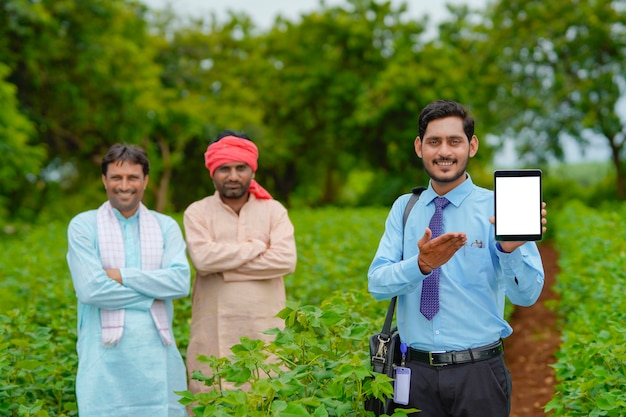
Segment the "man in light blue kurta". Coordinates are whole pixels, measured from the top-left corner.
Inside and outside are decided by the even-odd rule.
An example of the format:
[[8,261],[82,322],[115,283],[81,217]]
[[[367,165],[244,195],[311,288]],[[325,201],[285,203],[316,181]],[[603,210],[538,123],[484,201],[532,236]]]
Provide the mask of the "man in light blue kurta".
[[[147,160],[142,150],[137,161],[137,148],[119,145],[109,151],[103,162],[103,179],[110,203],[113,222],[119,222],[125,266],[115,269],[103,267],[101,256],[102,247],[99,240],[97,209],[78,214],[70,223],[68,230],[68,251],[67,258],[78,300],[78,337],[77,348],[79,363],[76,384],[76,391],[80,417],[162,416],[166,417],[187,415],[175,392],[187,390],[185,367],[174,340],[171,328],[173,313],[172,300],[189,295],[190,271],[186,255],[184,239],[177,223],[169,217],[146,209],[140,203],[147,180]],[[142,268],[142,240],[140,234],[141,216],[153,216],[162,236],[161,267],[153,270]],[[123,311],[122,320],[123,331],[120,338],[112,345],[103,343],[102,310]],[[160,335],[151,312],[155,300],[161,300],[166,314],[165,330],[169,345]]]

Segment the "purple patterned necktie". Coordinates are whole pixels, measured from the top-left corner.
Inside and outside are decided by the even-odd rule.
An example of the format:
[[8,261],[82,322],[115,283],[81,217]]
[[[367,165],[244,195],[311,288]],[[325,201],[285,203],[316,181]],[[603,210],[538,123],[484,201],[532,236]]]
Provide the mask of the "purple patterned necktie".
[[[431,275],[424,280],[422,290],[420,304],[420,311],[429,321],[435,316],[439,310],[439,283],[440,267],[433,269]],[[444,197],[436,197],[434,201],[435,205],[435,212],[430,221],[429,226],[432,232],[431,240],[441,235],[443,231],[443,210],[450,202]]]

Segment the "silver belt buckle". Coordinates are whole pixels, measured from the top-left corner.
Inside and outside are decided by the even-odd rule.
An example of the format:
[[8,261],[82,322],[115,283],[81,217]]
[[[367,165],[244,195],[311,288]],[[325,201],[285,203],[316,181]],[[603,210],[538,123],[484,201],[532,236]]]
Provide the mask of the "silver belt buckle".
[[433,363],[433,354],[445,353],[444,351],[441,351],[437,352],[428,352],[429,364],[431,366],[436,366],[434,367],[441,366],[445,366],[448,364],[444,363]]

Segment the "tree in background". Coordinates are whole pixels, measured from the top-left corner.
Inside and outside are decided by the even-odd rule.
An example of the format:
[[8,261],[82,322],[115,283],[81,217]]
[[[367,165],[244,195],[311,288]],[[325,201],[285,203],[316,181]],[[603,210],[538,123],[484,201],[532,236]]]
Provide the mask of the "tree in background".
[[[258,36],[253,34],[254,26],[246,15],[231,15],[225,23],[218,23],[214,15],[208,19],[199,17],[185,23],[177,19],[162,22],[159,32],[160,43],[157,61],[163,69],[161,76],[163,95],[163,106],[155,118],[156,123],[151,135],[160,145],[162,149],[169,149],[170,153],[162,152],[164,169],[162,173],[175,179],[175,185],[172,189],[173,209],[181,211],[190,203],[212,192],[212,183],[204,164],[203,155],[209,143],[221,131],[227,129],[247,132],[256,141],[262,130],[262,118],[261,93],[257,87],[260,67],[266,63],[259,59],[257,51]],[[262,162],[267,151],[262,150]]]
[[602,134],[611,146],[618,175],[618,192],[623,196],[625,123],[616,110],[625,93],[624,8],[619,1],[576,2],[576,6],[521,0],[494,3],[484,10],[470,10],[465,6],[448,6],[453,17],[440,24],[437,37],[428,40],[423,32],[428,17],[416,22],[407,17],[405,5],[394,8],[389,1],[347,0],[343,6],[324,5],[292,22],[279,16],[268,31],[257,30],[247,15],[231,13],[224,23],[212,14],[183,21],[168,13],[153,13],[137,0],[41,0],[5,0],[0,11],[0,61],[8,67],[0,84],[0,93],[9,105],[0,108],[0,128],[12,137],[0,144],[23,156],[20,168],[5,162],[0,170],[0,186],[6,212],[12,216],[27,212],[37,213],[47,202],[58,201],[58,211],[69,209],[60,199],[66,195],[79,196],[70,209],[75,211],[101,197],[97,166],[105,148],[117,141],[140,144],[148,150],[153,166],[147,196],[159,210],[179,211],[213,189],[201,158],[210,140],[223,128],[248,132],[260,148],[259,180],[279,199],[292,206],[336,204],[388,204],[399,194],[426,182],[413,149],[418,113],[429,101],[444,97],[465,103],[477,120],[477,133],[481,140],[481,169],[490,165],[487,136],[516,141],[521,163],[534,164],[563,155],[563,134],[583,142],[592,134]]
[[[159,38],[164,39],[157,60],[163,68],[162,82],[177,104],[166,108],[189,115],[192,111],[197,124],[188,133],[188,139],[180,139],[178,124],[166,119],[158,124],[158,131],[170,140],[185,144],[184,159],[190,163],[179,166],[172,174],[177,178],[173,193],[177,208],[185,208],[180,203],[201,197],[211,186],[200,159],[209,140],[221,129],[245,130],[260,147],[261,182],[287,204],[296,195],[296,204],[310,205],[336,203],[354,170],[386,172],[387,177],[402,171],[408,164],[396,163],[394,159],[411,160],[417,113],[401,121],[403,126],[411,126],[409,136],[396,136],[397,120],[385,123],[383,127],[364,125],[356,113],[381,72],[395,57],[416,46],[422,29],[414,23],[400,21],[405,8],[393,11],[388,2],[381,4],[371,1],[351,1],[348,7],[327,7],[303,16],[301,22],[295,23],[279,18],[267,33],[258,33],[245,14],[231,14],[224,24],[198,17],[185,24],[168,22],[161,27]],[[403,150],[392,155],[392,170],[388,170],[387,150],[398,149],[398,142],[402,142]],[[385,129],[388,143],[377,149],[373,149]],[[415,179],[407,178],[404,185],[390,188],[407,190]],[[381,168],[373,165],[384,160]]]
[[545,161],[548,157],[563,158],[564,138],[569,136],[585,147],[593,134],[605,138],[612,152],[612,161],[617,174],[616,193],[620,199],[626,199],[626,173],[624,148],[626,141],[626,75],[626,8],[624,2],[609,0],[561,2],[548,2],[537,0],[496,1],[486,12],[482,25],[476,29],[486,40],[483,51],[491,65],[480,83],[491,86],[492,97],[484,97],[486,107],[494,117],[494,132],[506,137],[517,137],[516,146],[521,159],[530,163]]
[[[484,91],[475,76],[481,61],[474,52],[483,41],[472,33],[468,21],[472,16],[467,6],[447,6],[453,17],[439,26],[437,35],[431,39],[417,39],[421,32],[408,27],[405,36],[399,38],[394,46],[395,52],[384,69],[376,77],[365,93],[359,97],[357,113],[358,124],[364,132],[363,136],[372,140],[366,150],[371,169],[381,168],[383,173],[377,181],[387,183],[387,191],[380,183],[377,192],[388,193],[388,198],[407,190],[411,182],[389,187],[400,178],[410,178],[416,167],[421,167],[422,163],[414,153],[413,142],[418,133],[418,113],[431,101],[439,99],[450,99],[463,103],[477,120],[476,133],[481,141],[481,151],[475,159],[481,163],[473,165],[472,172],[477,174],[488,165],[492,157],[491,149],[483,138],[489,131],[490,126],[484,118],[484,113],[477,98]],[[414,186],[419,180],[423,186],[429,179],[420,172],[412,178]],[[428,24],[428,15],[421,24]],[[363,198],[372,198],[366,194]]]
[[3,80],[9,71],[8,67],[0,63],[0,101],[2,107],[0,114],[0,219],[15,216],[17,208],[21,207],[35,185],[38,174],[41,170],[45,152],[43,148],[34,146],[32,142],[34,129],[31,123],[24,115],[19,112],[15,86]]
[[[159,80],[160,70],[153,60],[154,52],[147,34],[146,7],[136,1],[111,0],[106,2],[94,0],[76,1],[69,0],[32,2],[21,0],[6,0],[0,14],[0,59],[12,69],[6,80],[16,86],[21,110],[34,125],[37,142],[48,151],[47,170],[69,162],[78,173],[64,181],[71,182],[72,191],[80,190],[85,197],[101,190],[93,186],[99,179],[94,168],[109,145],[116,142],[139,143],[148,136],[152,124],[149,115],[156,102],[155,92],[160,88]],[[52,183],[44,181],[44,194]]]
[[[394,160],[408,161],[414,137],[407,136],[407,127],[415,124],[416,114],[396,124],[397,120],[384,120],[373,115],[370,120],[368,107],[378,107],[381,103],[371,103],[380,99],[396,103],[397,97],[377,97],[374,92],[381,76],[387,68],[420,43],[421,26],[403,18],[406,8],[393,9],[390,2],[360,1],[347,1],[347,6],[331,7],[322,6],[319,10],[302,16],[300,23],[278,20],[264,40],[264,56],[274,64],[263,77],[264,121],[273,134],[272,177],[282,197],[295,193],[298,200],[308,205],[337,203],[341,192],[354,171],[371,171],[390,174],[393,167],[409,165]],[[414,183],[415,179],[403,172],[408,184]],[[369,202],[376,199],[370,195]]]

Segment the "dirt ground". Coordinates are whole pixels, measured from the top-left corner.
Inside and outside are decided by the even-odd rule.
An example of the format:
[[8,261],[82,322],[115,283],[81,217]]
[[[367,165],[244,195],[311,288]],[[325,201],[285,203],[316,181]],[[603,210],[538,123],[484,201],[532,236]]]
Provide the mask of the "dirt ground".
[[546,403],[553,397],[555,380],[553,369],[549,365],[556,361],[554,354],[560,344],[560,334],[556,326],[556,315],[544,305],[547,300],[556,299],[556,295],[552,290],[558,270],[557,262],[558,254],[549,244],[541,243],[539,246],[545,270],[545,282],[543,292],[536,304],[530,307],[517,307],[510,321],[514,331],[512,335],[505,340],[505,356],[507,365],[511,371],[513,384],[511,417],[543,417],[547,415],[543,409]]

